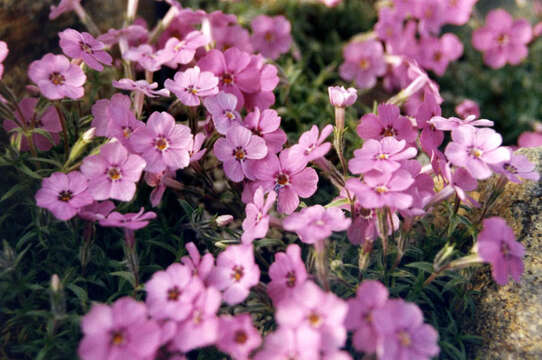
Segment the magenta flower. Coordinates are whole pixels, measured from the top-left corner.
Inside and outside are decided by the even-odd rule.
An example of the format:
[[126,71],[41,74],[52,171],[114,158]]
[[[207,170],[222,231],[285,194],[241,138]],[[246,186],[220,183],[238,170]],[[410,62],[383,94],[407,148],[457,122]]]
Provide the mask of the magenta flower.
[[155,272],[152,277],[145,285],[145,289],[147,294],[146,301],[146,305],[150,316],[158,320],[163,320],[170,319],[176,321],[181,321],[187,318],[192,311],[193,302],[198,295],[202,292],[204,287],[202,281],[197,277],[192,277],[192,272],[189,267],[177,263],[173,263],[164,271]]
[[290,156],[287,148],[280,153],[279,157],[273,154],[269,154],[266,158],[256,164],[254,171],[255,175],[259,181],[257,182],[265,191],[276,190],[278,197],[277,210],[282,213],[290,214],[296,209],[299,204],[299,197],[306,198],[312,196],[317,188],[318,176],[315,170],[311,168],[307,168],[305,159],[297,157]]
[[389,104],[382,104],[378,106],[378,115],[372,114],[372,113],[364,115],[360,120],[361,122],[356,129],[359,136],[363,139],[375,139],[379,140],[385,137],[394,137],[398,140],[406,140],[409,144],[415,141],[417,137],[417,132],[408,118],[400,115],[400,111],[397,106]]
[[423,315],[418,306],[412,303],[408,303],[400,299],[389,300],[383,305],[372,312],[372,323],[378,335],[377,347],[376,351],[378,358],[383,360],[406,359],[413,359],[428,360],[439,354],[439,348],[437,344],[438,338],[438,334],[432,326],[423,323]]
[[436,203],[446,198],[455,193],[460,200],[464,202],[468,202],[475,206],[479,205],[475,200],[468,196],[467,192],[474,191],[478,187],[478,183],[465,168],[456,168],[453,173],[449,163],[445,163],[442,175],[448,184],[432,198],[431,203]]
[[86,32],[80,33],[78,31],[69,28],[59,33],[60,40],[59,44],[65,54],[71,58],[80,59],[91,68],[98,71],[103,71],[103,64],[110,66],[112,63],[112,58],[104,49],[106,45],[97,40],[90,34]]
[[252,131],[256,135],[262,137],[265,141],[268,148],[269,152],[276,153],[282,150],[283,145],[287,142],[287,135],[280,127],[281,119],[275,110],[270,109],[266,109],[262,111],[256,107],[253,112],[248,113],[244,120],[243,125],[244,126]]
[[160,339],[161,333],[159,325],[153,320],[149,319],[145,305],[128,297],[118,299],[112,306],[101,304],[94,304],[89,313],[83,317],[81,324],[82,330],[84,336],[79,345],[78,354],[82,360],[105,359],[124,359],[145,360],[153,357],[160,345]]
[[286,53],[290,48],[292,42],[290,22],[283,16],[270,17],[265,15],[260,15],[251,20],[251,26],[253,34],[251,37],[251,43],[255,51],[262,53],[264,56],[274,60],[278,58],[281,54]]
[[301,249],[297,244],[292,244],[287,247],[286,252],[279,252],[275,254],[275,260],[271,265],[269,269],[269,275],[271,279],[267,286],[267,291],[272,300],[275,305],[279,304],[282,300],[289,298],[297,288],[298,288],[305,282],[308,277],[304,262],[301,257]]
[[266,63],[265,58],[259,54],[252,57],[252,62],[255,63],[259,72],[260,82],[260,90],[252,93],[244,93],[245,107],[247,110],[252,111],[257,107],[261,109],[266,109],[275,103],[275,98],[273,91],[279,82],[278,71],[274,65]]
[[535,169],[535,164],[530,162],[525,156],[518,154],[512,153],[509,161],[490,166],[495,172],[503,175],[510,181],[517,183],[522,183],[521,179],[531,180],[534,181],[538,181],[540,177],[538,172]]
[[154,90],[158,87],[158,83],[149,83],[144,80],[140,80],[136,81],[126,78],[117,81],[113,81],[112,84],[115,88],[141,93],[149,97],[154,97],[161,96],[167,97],[171,94],[168,89]]
[[57,218],[65,221],[74,217],[79,211],[83,207],[93,202],[92,196],[88,193],[88,186],[86,178],[79,171],[73,171],[67,174],[59,172],[53,173],[50,177],[43,179],[42,186],[38,191],[35,196],[37,206],[48,209]]
[[461,119],[454,117],[446,118],[439,116],[435,116],[429,121],[436,129],[444,131],[451,131],[458,128],[466,125],[470,125],[472,127],[490,127],[494,125],[493,121],[485,119],[478,119],[473,115],[468,115],[465,119]]
[[284,299],[279,305],[276,311],[275,316],[277,322],[280,326],[291,328],[306,327],[319,334],[320,338],[320,350],[325,353],[331,353],[335,352],[344,345],[347,336],[344,324],[348,309],[346,302],[330,292],[324,292],[317,285],[310,281],[306,281],[289,297]]
[[50,8],[49,19],[52,20],[56,19],[58,17],[62,14],[66,12],[69,12],[74,10],[76,6],[80,6],[80,1],[82,0],[61,0],[58,6],[51,5]]
[[394,209],[408,209],[413,203],[413,197],[404,192],[414,183],[414,179],[409,172],[403,169],[399,169],[393,173],[380,173],[375,171],[365,174],[363,183],[356,179],[349,179],[346,184],[347,188],[356,195],[362,206],[367,209],[387,207]]
[[224,301],[230,305],[234,305],[240,303],[248,296],[250,288],[258,284],[260,275],[260,271],[257,265],[254,261],[253,249],[252,245],[229,245],[226,250],[218,255],[215,267],[211,273],[208,279],[209,284],[224,292],[223,293]]
[[176,95],[183,104],[189,106],[200,106],[200,97],[205,97],[217,94],[218,92],[218,78],[212,73],[207,71],[201,72],[198,65],[183,72],[177,72],[174,77],[174,80],[166,79],[165,83],[165,87]]
[[145,127],[141,127],[134,132],[130,140],[133,149],[143,157],[147,162],[146,170],[150,172],[160,172],[168,168],[174,170],[180,169],[188,166],[190,161],[189,149],[193,140],[190,130],[187,126],[175,123],[174,119],[168,112],[153,112],[150,116]]
[[[319,353],[320,343],[320,338],[319,334],[306,327],[293,328],[281,327],[266,336],[263,349],[254,356],[254,360],[283,360],[288,359],[305,360],[324,359],[324,357],[321,358]],[[334,359],[337,360],[346,360],[344,359]]]
[[469,126],[460,126],[452,131],[452,141],[447,146],[444,153],[451,163],[457,166],[465,168],[476,179],[486,179],[492,175],[492,171],[489,165],[497,164],[503,162],[510,161],[511,153],[506,147],[500,147],[502,141],[502,137],[492,129],[483,128],[479,129]]
[[233,94],[237,97],[237,109],[240,109],[244,104],[244,93],[255,93],[261,89],[260,78],[260,71],[253,56],[234,47],[227,50],[223,53],[218,50],[210,50],[204,57],[199,60],[197,65],[204,71],[209,71],[215,74],[219,79],[219,89],[225,92]]
[[95,200],[105,200],[109,198],[124,201],[130,201],[134,196],[136,189],[135,183],[139,181],[143,170],[147,164],[142,157],[134,154],[130,154],[122,144],[116,142],[106,144],[101,147],[99,154],[91,156],[85,158],[81,167],[81,171],[89,180],[89,191]]
[[465,99],[455,107],[455,112],[461,117],[465,119],[470,116],[473,115],[477,120],[480,116],[480,109],[478,104],[474,101],[469,99]]
[[448,32],[440,38],[436,38],[429,36],[421,38],[420,48],[422,52],[420,61],[424,68],[432,70],[438,75],[441,76],[444,74],[449,63],[459,59],[463,53],[463,46],[457,36]]
[[144,212],[144,208],[142,206],[138,213],[131,213],[121,214],[117,212],[113,212],[108,215],[105,219],[99,221],[99,225],[107,227],[118,227],[123,228],[129,230],[138,230],[142,228],[147,226],[150,220],[156,218],[156,213],[152,212]]
[[521,243],[517,242],[512,228],[508,226],[505,220],[499,217],[492,217],[483,220],[483,230],[479,233],[477,246],[479,255],[482,260],[491,264],[492,272],[492,276],[499,285],[505,285],[508,281],[509,275],[518,283],[524,270],[522,259],[525,253],[525,248]]
[[479,0],[449,0],[445,2],[444,11],[445,15],[446,23],[457,25],[462,25],[466,24],[469,19],[471,15],[472,10],[475,4]]
[[194,243],[190,242],[185,245],[186,248],[189,255],[187,256],[183,256],[180,261],[191,270],[192,275],[199,277],[202,281],[206,281],[214,266],[214,258],[211,253],[207,253],[202,257],[199,252]]
[[94,202],[80,209],[78,216],[83,219],[91,222],[95,222],[106,218],[115,208],[115,204],[112,201],[108,200],[106,201],[98,202],[94,201]]
[[267,154],[267,147],[263,138],[253,135],[251,131],[241,126],[236,126],[229,129],[225,138],[219,138],[215,143],[213,149],[216,157],[223,162],[224,171],[228,178],[235,182],[240,182],[246,177],[250,179],[254,179],[252,172],[252,168],[254,165],[254,160],[263,159]]
[[416,148],[408,146],[405,140],[399,141],[392,137],[385,137],[378,141],[373,139],[369,139],[365,141],[362,148],[354,151],[354,157],[349,162],[349,170],[354,174],[362,174],[372,170],[377,170],[381,172],[393,172],[401,167],[400,161],[412,158],[416,156],[417,152]]
[[219,319],[219,335],[216,345],[218,349],[230,355],[234,359],[245,360],[249,359],[249,354],[258,347],[259,347],[262,341],[261,336],[256,328],[252,324],[251,316],[248,314],[241,314],[234,317],[230,316],[221,316]]
[[[37,128],[49,132],[53,141],[53,144],[50,139],[43,135],[38,133],[32,133],[32,140],[33,143],[39,151],[47,151],[59,142],[59,137],[58,133],[62,130],[58,114],[54,106],[50,106],[41,114],[35,113],[39,98],[25,98],[18,103],[19,111],[14,112],[14,115],[18,123],[28,128],[32,128],[32,122],[34,121],[35,128]],[[14,121],[10,119],[5,119],[3,123],[4,129],[9,132],[19,127],[19,125]],[[21,136],[21,151],[28,151],[30,147],[26,136]],[[22,113],[23,118],[20,117]]]
[[8,46],[7,46],[6,42],[2,41],[0,41],[0,80],[1,80],[3,75],[4,69],[3,61],[5,60],[9,52]]
[[317,247],[321,241],[329,237],[333,232],[344,231],[350,226],[351,220],[345,217],[343,211],[336,207],[325,208],[320,205],[316,205],[304,208],[299,212],[291,214],[283,220],[283,228],[288,231],[293,231],[297,233],[301,241],[310,244],[316,244]]
[[332,87],[328,87],[328,92],[331,105],[335,107],[347,107],[353,105],[357,99],[357,90],[351,87],[346,89],[342,86],[334,86]]
[[525,19],[514,20],[510,14],[502,9],[496,9],[489,12],[486,18],[486,25],[474,31],[472,37],[472,41],[474,48],[484,53],[484,62],[489,66],[495,69],[502,67],[508,62],[512,65],[517,65],[527,56],[528,52],[527,44],[532,40],[532,30],[529,22]]
[[75,100],[80,98],[84,95],[84,90],[83,86],[87,78],[79,66],[70,63],[70,62],[65,56],[48,53],[41,59],[31,63],[28,70],[28,75],[31,80],[37,84],[43,96],[51,100],[58,100],[67,97]]
[[313,124],[311,130],[305,132],[300,136],[298,144],[294,145],[290,148],[290,156],[304,158],[307,163],[323,157],[327,154],[331,147],[331,143],[327,142],[324,142],[329,135],[333,132],[333,126],[328,124],[322,130],[320,134],[317,126]]
[[440,150],[438,150],[444,139],[444,133],[436,128],[430,121],[433,117],[441,115],[441,109],[433,96],[430,96],[429,92],[426,88],[424,91],[424,100],[418,109],[415,116],[418,128],[422,129],[420,136],[420,143],[424,152],[430,156]]
[[172,342],[174,347],[184,353],[186,353],[194,349],[211,345],[217,341],[219,333],[219,320],[216,314],[221,304],[221,293],[212,286],[201,291],[196,299],[193,303],[193,308],[192,312],[186,320],[178,324],[176,334]]
[[354,81],[359,88],[364,89],[372,88],[376,83],[377,77],[384,75],[386,71],[386,65],[384,57],[382,44],[378,41],[374,40],[369,40],[362,42],[353,42],[344,47],[343,54],[345,61],[339,68],[340,76],[344,79],[350,81]]
[[375,280],[366,280],[361,283],[356,292],[356,297],[348,300],[348,312],[345,322],[345,327],[349,330],[355,332],[352,339],[354,347],[358,350],[368,354],[372,354],[376,352],[376,348],[379,337],[374,326],[373,311],[383,306],[388,301],[388,290],[383,284]]
[[260,186],[254,194],[254,197],[252,202],[246,205],[246,217],[242,224],[243,234],[241,239],[243,243],[250,243],[255,239],[264,238],[268,231],[270,218],[268,214],[276,199],[276,193],[272,191],[268,193],[267,197],[264,201],[264,191]]
[[158,51],[158,56],[170,59],[165,64],[175,69],[180,64],[188,64],[193,60],[198,48],[205,46],[209,43],[209,39],[200,31],[190,31],[181,41],[176,37],[171,37],[166,43],[163,49]]
[[217,95],[206,97],[203,101],[204,106],[211,115],[215,127],[218,133],[225,135],[230,128],[236,124],[241,124],[242,117],[236,109],[237,103],[237,96],[221,91]]

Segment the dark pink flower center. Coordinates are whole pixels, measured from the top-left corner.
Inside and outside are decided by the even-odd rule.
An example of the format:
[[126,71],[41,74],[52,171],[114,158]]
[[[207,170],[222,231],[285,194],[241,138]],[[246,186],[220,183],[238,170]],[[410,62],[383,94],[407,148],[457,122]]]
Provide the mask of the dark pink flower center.
[[380,134],[380,135],[384,137],[391,136],[395,136],[397,135],[397,131],[390,125],[384,128],[383,128]]
[[411,339],[409,333],[404,330],[400,330],[397,334],[398,339],[402,346],[406,347],[410,346],[411,342]]
[[116,167],[111,167],[107,172],[108,177],[113,181],[115,181],[119,180],[122,176],[120,170]]
[[222,75],[222,79],[223,83],[229,85],[233,83],[234,79],[233,80],[233,75],[229,73],[225,73]]
[[320,316],[316,311],[313,311],[309,314],[308,319],[308,320],[311,326],[316,328],[317,326],[318,328],[322,321],[322,320]]
[[266,32],[264,36],[264,39],[268,42],[269,42],[273,41],[274,37],[272,33],[270,32]]
[[50,74],[49,79],[54,85],[63,85],[65,81],[65,77],[61,74],[58,72],[54,72]]
[[81,41],[79,44],[82,51],[83,51],[88,54],[92,54],[93,52],[92,48],[87,44],[85,42]]
[[442,52],[438,51],[436,51],[433,55],[433,60],[436,62],[440,62],[442,60],[443,56]]
[[123,127],[122,130],[124,138],[129,138],[131,135],[133,131],[133,129],[129,127]]
[[280,173],[276,178],[276,185],[277,185],[281,187],[288,185],[290,183],[288,175],[284,173]]
[[245,344],[248,339],[248,337],[245,331],[243,330],[237,330],[234,334],[234,341],[239,344]]
[[510,248],[508,244],[504,242],[502,242],[500,247],[501,255],[502,253],[503,257],[508,258],[511,256],[510,253]]
[[509,163],[505,163],[503,166],[504,169],[509,172],[513,174],[517,174],[518,172],[517,168],[516,167]]
[[507,44],[509,40],[508,34],[502,33],[497,37],[497,40],[498,44],[502,46]]
[[163,151],[167,149],[169,145],[169,144],[166,138],[162,137],[158,137],[155,141],[155,145],[154,143],[155,148],[159,150],[159,151]]
[[295,272],[291,271],[286,274],[286,283],[287,287],[292,288],[295,286],[296,282],[296,277]]
[[169,289],[167,293],[167,297],[168,301],[177,301],[181,293],[181,292],[177,286],[173,286],[175,287]]
[[241,161],[245,159],[246,155],[246,151],[241,147],[237,147],[233,152],[233,156],[234,156],[236,160]]
[[73,198],[73,195],[72,191],[68,190],[63,190],[65,191],[61,191],[58,196],[58,200],[65,202],[67,202]]
[[122,345],[125,341],[125,337],[122,331],[114,331],[111,335],[111,344],[117,346],[118,346]]
[[186,91],[190,94],[197,95],[198,91],[198,89],[196,89],[193,85],[189,85],[188,87],[187,85]]
[[370,67],[371,63],[369,59],[365,58],[362,58],[359,62],[359,66],[362,70],[366,70]]
[[243,278],[244,274],[244,270],[243,266],[240,266],[236,265],[232,268],[232,272],[231,277],[237,282],[238,282]]

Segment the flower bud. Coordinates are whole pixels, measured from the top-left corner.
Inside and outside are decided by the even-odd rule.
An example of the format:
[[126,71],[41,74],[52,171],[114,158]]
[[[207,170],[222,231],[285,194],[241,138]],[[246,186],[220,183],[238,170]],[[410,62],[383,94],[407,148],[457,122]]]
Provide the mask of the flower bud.
[[357,99],[357,93],[356,89],[351,87],[346,89],[342,86],[335,86],[333,87],[328,87],[329,98],[332,105],[336,107],[344,107],[351,106]]
[[216,221],[217,226],[222,227],[223,227],[231,223],[233,220],[234,219],[232,215],[221,215],[217,217],[215,221]]

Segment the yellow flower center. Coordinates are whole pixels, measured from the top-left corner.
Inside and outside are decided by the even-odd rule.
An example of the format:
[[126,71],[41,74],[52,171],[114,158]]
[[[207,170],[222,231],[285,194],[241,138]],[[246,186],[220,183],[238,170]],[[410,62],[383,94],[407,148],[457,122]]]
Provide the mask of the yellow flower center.
[[168,141],[165,138],[161,137],[156,140],[155,145],[156,149],[160,150],[158,151],[163,151],[167,149],[169,144],[168,145]]
[[110,168],[108,171],[108,175],[111,180],[116,181],[114,180],[118,180],[121,178],[121,174],[119,170],[118,169],[114,167],[115,168]]
[[233,271],[231,277],[237,282],[239,282],[242,278],[244,275],[244,270],[242,266],[237,266],[237,265],[233,267]]
[[73,194],[72,192],[68,190],[63,190],[65,191],[61,191],[58,196],[58,200],[62,201],[67,202],[73,198]]
[[65,81],[65,77],[61,74],[57,72],[54,72],[50,74],[49,79],[54,85],[63,85]]
[[367,70],[369,68],[371,64],[369,60],[365,58],[364,58],[359,61],[359,67],[363,70]]

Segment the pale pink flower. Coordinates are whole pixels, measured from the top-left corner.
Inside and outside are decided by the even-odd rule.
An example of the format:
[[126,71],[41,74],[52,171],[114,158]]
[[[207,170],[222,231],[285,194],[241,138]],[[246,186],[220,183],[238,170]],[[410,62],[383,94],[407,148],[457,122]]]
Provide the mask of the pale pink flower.
[[207,149],[202,149],[203,144],[206,138],[205,134],[201,132],[195,135],[192,144],[191,148],[189,148],[190,162],[190,163],[199,161],[204,155],[206,153]]
[[155,97],[159,96],[168,97],[170,94],[169,90],[165,89],[157,90],[155,89],[159,86],[156,82],[150,83],[144,80],[139,80],[135,81],[127,78],[124,78],[117,81],[113,81],[112,84],[115,88],[141,93],[149,97]]
[[262,339],[257,329],[253,326],[250,314],[241,314],[233,317],[231,316],[221,316],[219,319],[219,335],[216,345],[218,349],[230,355],[233,359],[240,360],[248,360],[251,352],[261,345]]
[[384,75],[386,71],[386,65],[383,53],[383,48],[380,42],[375,40],[369,40],[362,42],[353,42],[344,47],[343,54],[345,61],[340,67],[339,71],[342,78],[349,81],[354,81],[359,88],[364,89],[372,88],[376,83],[377,77]]
[[175,69],[180,64],[184,65],[189,63],[193,60],[196,53],[196,50],[208,44],[209,40],[201,31],[193,31],[189,33],[181,40],[176,37],[171,37],[166,43],[163,49],[159,50],[157,55],[170,59],[164,64]]
[[266,109],[262,111],[256,107],[253,111],[247,114],[242,125],[251,130],[253,134],[262,137],[265,141],[269,151],[275,153],[281,151],[283,146],[287,140],[287,134],[280,128],[281,118],[274,109]]
[[197,248],[193,242],[190,242],[185,245],[188,255],[181,258],[181,263],[187,266],[191,271],[193,276],[198,276],[202,281],[206,282],[208,277],[212,270],[214,266],[214,258],[211,253],[207,253],[202,257],[199,252]]
[[51,5],[50,8],[49,19],[52,20],[56,19],[58,17],[62,14],[66,12],[69,12],[74,10],[76,5],[79,5],[81,0],[61,0],[58,6]]
[[521,183],[522,179],[534,181],[538,181],[540,177],[538,172],[535,169],[535,164],[530,162],[524,155],[512,153],[509,161],[504,162],[494,165],[490,165],[494,172],[504,175],[509,181],[516,183]]
[[212,34],[215,41],[215,48],[219,50],[224,51],[231,48],[236,48],[247,53],[252,53],[253,49],[252,44],[250,40],[250,35],[248,31],[239,24],[234,24],[221,27],[216,27],[212,28]]
[[312,126],[311,130],[305,132],[300,136],[298,144],[292,146],[289,151],[292,157],[299,157],[304,158],[307,163],[323,157],[328,153],[331,147],[331,142],[324,142],[329,135],[333,132],[333,126],[328,124],[324,127],[319,134],[318,126],[314,125]]
[[334,86],[332,87],[328,87],[328,92],[331,105],[335,107],[347,107],[353,105],[357,99],[357,90],[351,87],[346,89],[342,86]]
[[70,62],[65,56],[48,53],[42,59],[32,62],[28,69],[28,76],[39,88],[43,96],[51,100],[58,100],[67,97],[75,100],[80,98],[84,95],[84,90],[83,86],[87,78],[79,66],[70,63]]
[[250,39],[254,50],[273,60],[277,59],[280,55],[287,52],[290,48],[292,42],[290,22],[283,16],[270,17],[265,15],[260,15],[251,20],[251,26],[253,34]]
[[318,333],[305,326],[305,327],[294,328],[282,327],[267,335],[264,340],[263,349],[254,356],[254,360],[286,360],[290,359],[303,360],[311,360],[320,359],[319,349],[320,347],[320,337]]
[[418,26],[420,34],[425,35],[434,34],[438,34],[442,25],[446,22],[446,15],[443,1],[420,1],[416,3],[415,11],[415,15],[419,20],[419,24]]
[[264,191],[260,186],[254,194],[253,201],[246,205],[246,217],[242,224],[243,231],[242,240],[243,243],[250,243],[255,239],[264,238],[268,231],[270,218],[268,214],[276,199],[276,193],[272,191],[268,193],[267,198],[264,199]]
[[80,209],[78,216],[83,219],[92,222],[96,222],[100,220],[105,219],[115,208],[115,204],[109,200],[98,202],[94,201],[94,202]]
[[100,41],[109,46],[111,46],[119,42],[120,39],[125,39],[130,46],[136,46],[143,43],[147,41],[148,37],[148,30],[142,25],[133,24],[121,29],[110,29],[105,33],[97,37],[97,40]]
[[444,8],[446,23],[457,25],[462,25],[466,24],[469,19],[471,15],[472,10],[475,4],[479,0],[446,0]]
[[126,52],[122,55],[124,59],[137,62],[141,67],[147,71],[152,72],[158,71],[164,63],[168,61],[171,57],[170,54],[164,53],[155,52],[154,48],[148,44],[143,44],[136,47],[129,48]]
[[379,140],[385,137],[394,137],[398,140],[406,140],[409,144],[415,141],[417,137],[417,132],[414,128],[411,122],[407,117],[400,115],[399,107],[389,104],[382,104],[378,106],[378,115],[372,114],[372,113],[364,115],[360,120],[361,121],[356,130],[359,136],[363,139],[375,139]]
[[236,109],[237,103],[237,97],[232,94],[221,91],[217,95],[206,97],[203,101],[204,106],[211,115],[215,128],[219,134],[225,135],[230,128],[236,124],[241,124],[242,117]]
[[92,197],[88,191],[88,183],[86,178],[78,171],[73,171],[67,174],[58,172],[53,173],[50,177],[43,179],[41,188],[38,191],[35,196],[37,206],[48,209],[57,218],[65,221],[74,217],[79,211],[83,207],[92,203],[93,201]]
[[275,260],[271,265],[269,269],[269,275],[271,279],[267,286],[267,291],[272,300],[275,305],[279,304],[282,300],[290,297],[296,289],[302,285],[308,277],[304,262],[301,257],[301,249],[297,244],[292,244],[287,247],[286,252],[279,252],[275,254]]
[[199,67],[196,66],[183,72],[177,72],[174,77],[174,80],[166,79],[164,86],[176,95],[183,104],[189,106],[200,106],[200,97],[205,97],[217,94],[218,92],[218,78],[213,73],[206,71],[201,72]]
[[518,146],[521,147],[535,147],[542,146],[542,132],[524,132],[519,136],[518,141]]
[[444,74],[449,63],[459,59],[463,53],[463,46],[459,39],[455,34],[447,33],[440,38],[436,38],[431,36],[422,37],[420,44],[421,53],[420,62],[426,69],[433,70],[435,74],[441,76]]
[[59,44],[65,54],[71,58],[82,59],[84,63],[94,70],[101,71],[104,69],[102,64],[110,66],[112,63],[112,58],[104,49],[106,45],[97,40],[90,34],[86,32],[81,33],[73,29],[69,28],[59,33],[60,40]]
[[440,116],[436,116],[430,119],[429,123],[437,129],[443,131],[451,131],[458,128],[463,126],[468,125],[472,127],[490,127],[494,125],[493,121],[485,119],[478,119],[473,115],[469,115],[464,119],[460,119],[455,117],[445,118]]
[[118,227],[123,228],[127,230],[138,230],[148,225],[149,221],[157,217],[156,213],[152,212],[144,212],[144,208],[142,206],[137,213],[130,213],[122,214],[118,212],[113,212],[109,214],[106,218],[99,221],[100,226],[113,227]]
[[362,148],[354,151],[354,157],[348,163],[349,170],[354,174],[360,174],[365,173],[371,170],[377,170],[381,172],[393,172],[401,167],[400,161],[412,158],[416,156],[417,152],[416,148],[408,146],[405,140],[399,141],[392,137],[385,137],[378,141],[373,139],[369,139],[365,141]]

